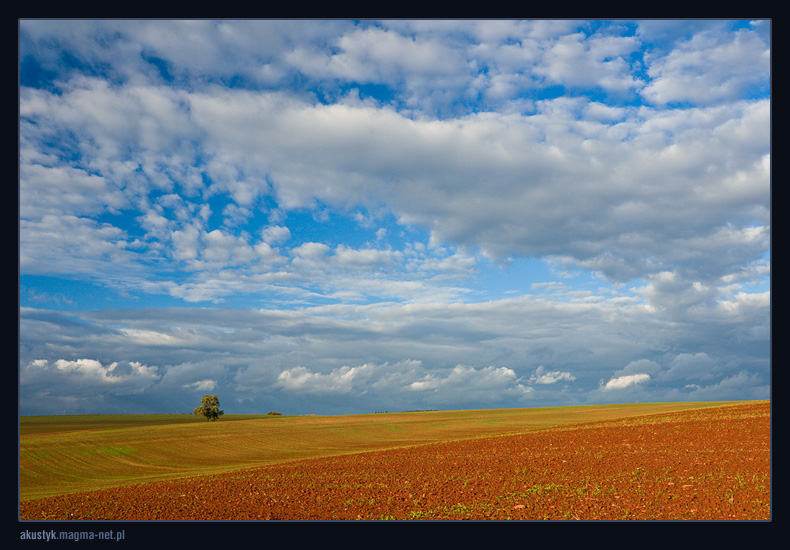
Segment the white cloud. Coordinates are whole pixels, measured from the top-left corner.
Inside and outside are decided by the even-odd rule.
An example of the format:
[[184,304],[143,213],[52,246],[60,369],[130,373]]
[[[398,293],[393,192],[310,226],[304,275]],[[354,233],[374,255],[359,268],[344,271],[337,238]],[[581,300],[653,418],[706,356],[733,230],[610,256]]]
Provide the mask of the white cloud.
[[354,391],[363,393],[367,390],[362,384],[370,378],[371,372],[376,366],[366,364],[354,367],[343,366],[326,374],[313,372],[304,367],[300,366],[285,370],[279,374],[277,381],[279,386],[288,391],[310,394],[318,393],[345,394]]
[[205,379],[206,380],[201,380],[191,383],[185,385],[184,388],[200,391],[213,391],[217,387],[217,383],[215,380]]
[[536,67],[536,72],[544,75],[553,81],[568,86],[597,86],[616,91],[625,91],[639,86],[639,82],[630,75],[630,68],[625,58],[640,46],[634,37],[614,37],[588,38],[582,33],[565,35],[549,47],[541,64]]
[[245,264],[257,257],[251,246],[241,237],[227,233],[218,229],[207,233],[204,237],[205,246],[202,251],[201,258],[208,262],[218,262],[225,266],[236,264]]
[[642,92],[650,101],[660,104],[676,101],[692,101],[699,104],[706,104],[736,98],[748,86],[767,83],[770,64],[770,48],[756,31],[742,30],[732,34],[723,35],[714,31],[703,31],[681,44],[665,57],[654,60],[647,70],[653,81]]
[[375,365],[369,363],[353,367],[344,365],[325,373],[312,371],[302,366],[298,366],[283,370],[277,377],[276,386],[290,392],[313,394],[349,394],[353,392],[356,397],[384,392],[391,395],[406,392],[429,392],[431,401],[442,402],[450,400],[452,395],[462,394],[468,399],[478,398],[482,394],[488,395],[492,392],[507,392],[520,391],[515,373],[510,368],[490,366],[478,369],[467,365],[458,365],[444,372],[427,371],[420,362],[408,361]]
[[383,267],[393,263],[393,257],[398,255],[386,250],[371,248],[357,249],[341,244],[334,249],[333,256],[333,262],[345,269],[351,269],[369,267]]
[[410,38],[396,32],[372,28],[351,31],[339,37],[336,42],[337,53],[326,55],[319,51],[297,48],[286,56],[286,60],[310,76],[339,78],[364,82],[379,82],[396,80],[407,74],[412,78],[416,75],[456,74],[459,68],[463,68],[463,61],[458,52],[437,41]]
[[638,374],[634,374],[619,376],[608,381],[603,388],[605,390],[613,390],[622,389],[639,384],[643,384],[650,380],[650,375],[643,373]]
[[553,384],[562,381],[573,381],[577,378],[569,372],[555,371],[549,371],[542,366],[539,366],[529,380],[529,383],[536,384]]
[[266,226],[261,231],[261,237],[268,245],[277,245],[286,242],[291,236],[290,230],[287,227],[279,225]]
[[124,273],[139,273],[140,269],[136,262],[134,244],[123,230],[110,224],[100,223],[92,219],[66,215],[57,216],[46,214],[39,220],[19,219],[20,269],[27,273],[45,273],[89,275],[100,273],[110,277]]
[[499,387],[505,383],[511,383],[516,381],[516,376],[513,370],[506,367],[496,367],[490,366],[478,369],[468,365],[457,365],[444,377],[437,377],[431,376],[426,380],[417,382],[418,386],[410,385],[410,388],[419,390],[428,389],[436,390],[446,386],[468,386],[478,388],[489,386]]
[[314,262],[323,259],[330,251],[330,247],[324,243],[312,242],[306,242],[291,250],[297,258],[310,262]]
[[51,360],[41,359],[32,361],[20,367],[20,386],[37,388],[43,381],[54,384],[48,391],[54,397],[66,397],[70,395],[82,398],[93,396],[99,399],[106,393],[113,396],[122,396],[142,393],[156,384],[162,378],[158,367],[145,365],[135,361],[117,361],[106,363],[93,359],[82,358],[74,360],[63,359]]
[[52,167],[23,161],[20,164],[20,177],[28,187],[20,196],[20,215],[26,218],[37,218],[45,214],[58,213],[65,213],[79,216],[99,213],[108,210],[117,210],[129,205],[119,188],[113,185],[108,178],[89,173],[80,169],[63,166]]

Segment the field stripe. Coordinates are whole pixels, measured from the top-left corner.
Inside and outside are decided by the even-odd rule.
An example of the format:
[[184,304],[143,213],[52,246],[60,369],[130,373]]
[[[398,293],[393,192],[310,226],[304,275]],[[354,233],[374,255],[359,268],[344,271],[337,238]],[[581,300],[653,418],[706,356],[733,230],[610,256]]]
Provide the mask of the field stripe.
[[709,402],[705,403],[667,403],[463,411],[434,411],[338,416],[232,416],[210,423],[173,415],[123,415],[56,417],[21,417],[20,422],[20,500],[170,479],[223,472],[303,459],[332,456],[499,435],[523,433],[546,428],[727,405],[738,403]]

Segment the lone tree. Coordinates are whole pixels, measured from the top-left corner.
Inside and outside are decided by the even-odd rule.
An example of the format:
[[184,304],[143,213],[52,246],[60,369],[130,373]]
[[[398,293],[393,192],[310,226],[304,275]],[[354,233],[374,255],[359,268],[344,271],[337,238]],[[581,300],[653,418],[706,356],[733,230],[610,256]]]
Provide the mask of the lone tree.
[[219,409],[219,398],[215,395],[204,395],[201,400],[201,405],[194,410],[194,414],[198,415],[202,415],[206,417],[207,421],[217,420],[225,412]]

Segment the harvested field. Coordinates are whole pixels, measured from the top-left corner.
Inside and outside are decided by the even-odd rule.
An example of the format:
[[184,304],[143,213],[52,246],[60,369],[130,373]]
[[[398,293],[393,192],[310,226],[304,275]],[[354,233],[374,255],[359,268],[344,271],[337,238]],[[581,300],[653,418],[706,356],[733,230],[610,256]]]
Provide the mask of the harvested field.
[[19,504],[21,520],[418,520],[568,520],[770,520],[770,403],[759,402],[574,425],[515,435],[491,437],[291,462],[218,474],[23,501]]

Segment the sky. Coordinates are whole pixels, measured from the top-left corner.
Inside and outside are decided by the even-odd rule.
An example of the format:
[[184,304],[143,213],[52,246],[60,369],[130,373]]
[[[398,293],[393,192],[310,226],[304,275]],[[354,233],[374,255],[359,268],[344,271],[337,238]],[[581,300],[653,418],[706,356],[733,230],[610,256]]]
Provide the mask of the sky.
[[191,413],[204,394],[216,394],[225,413],[337,414],[586,405],[610,403],[768,399],[771,391],[770,321],[771,167],[771,20],[19,20],[19,414]]

